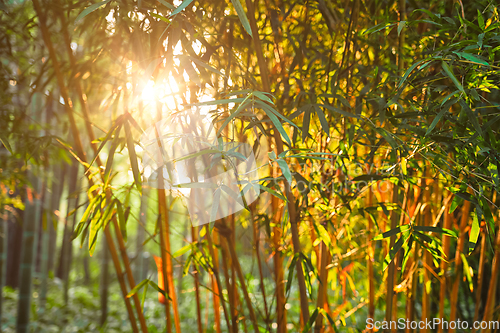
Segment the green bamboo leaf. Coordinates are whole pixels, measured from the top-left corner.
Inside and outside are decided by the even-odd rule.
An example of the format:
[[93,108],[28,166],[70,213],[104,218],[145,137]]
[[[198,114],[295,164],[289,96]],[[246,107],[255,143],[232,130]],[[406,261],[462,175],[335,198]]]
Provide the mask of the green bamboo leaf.
[[246,32],[252,37],[253,37],[249,21],[239,0],[231,0],[232,3],[243,26]]
[[286,294],[288,295],[289,292],[292,284],[293,278],[293,274],[295,270],[296,263],[299,258],[299,254],[301,253],[296,253],[293,257],[290,264],[289,269],[286,286],[285,291]]
[[463,253],[460,253],[463,265],[463,272],[467,279],[470,291],[473,292],[473,286],[472,273],[471,275],[472,270],[469,265],[468,261],[466,257]]
[[401,32],[402,31],[406,24],[406,21],[400,21],[398,24],[397,31],[399,37]]
[[477,10],[478,16],[478,24],[482,31],[483,29],[483,32],[485,28],[485,24],[484,19],[482,15],[482,14],[479,9]]
[[282,159],[277,159],[276,161],[278,164],[281,170],[283,175],[288,182],[291,183],[292,181],[291,173],[288,165],[286,161]]
[[150,280],[148,279],[144,279],[138,284],[128,293],[126,297],[129,298],[136,294],[142,287],[147,286]]
[[127,241],[127,236],[126,225],[127,219],[124,212],[122,203],[118,200],[114,200],[116,201],[118,216],[120,231],[122,235],[125,242]]
[[478,118],[473,112],[466,102],[461,99],[459,102],[466,114],[469,120],[472,124],[474,128],[481,137],[483,134],[482,129],[478,121]]
[[259,184],[260,188],[265,191],[275,196],[284,201],[287,201],[286,197],[284,196],[280,193],[270,188],[263,185]]
[[425,61],[429,61],[427,60],[421,60],[415,63],[411,66],[410,66],[401,79],[398,85],[397,89],[399,89],[403,84],[414,69],[418,66]]
[[318,309],[317,307],[311,315],[307,323],[304,327],[302,331],[303,333],[307,333],[311,330],[312,326],[315,321],[317,316],[318,316],[319,311],[319,307]]
[[104,180],[106,184],[108,182],[108,178],[110,173],[113,162],[114,156],[117,148],[120,143],[119,133],[121,129],[121,125],[119,125],[115,131],[115,136],[112,142],[111,143],[110,151],[109,151],[104,173]]
[[172,10],[176,9],[174,8],[176,7],[171,4],[163,0],[158,0],[159,2],[168,8]]
[[94,4],[86,8],[79,14],[75,20],[75,24],[89,14],[94,11],[110,2],[110,0],[104,0],[104,1]]
[[149,16],[150,15],[153,17],[160,19],[162,21],[167,22],[165,23],[169,23],[172,22],[168,19],[160,15],[155,13],[149,12]]
[[384,259],[383,267],[383,271],[385,271],[390,264],[394,259],[396,255],[399,251],[403,245],[403,244],[407,242],[411,235],[411,233],[409,232],[404,232],[400,237],[396,243],[391,249]]
[[140,193],[142,193],[142,190],[140,174],[138,164],[138,159],[136,154],[134,141],[133,137],[131,133],[130,126],[128,121],[126,121],[124,125],[125,127],[125,131],[130,161],[133,173],[134,180],[136,185],[139,192]]
[[242,102],[248,98],[248,96],[244,98],[243,97],[239,98],[223,99],[218,100],[214,100],[185,105],[186,107],[197,106],[205,106],[218,105],[222,105],[232,103],[238,103]]
[[291,146],[291,141],[288,135],[284,129],[281,123],[275,114],[271,111],[264,108],[263,109],[267,116],[271,119],[271,120],[275,127],[287,143]]
[[4,133],[0,133],[0,141],[8,151],[12,154],[13,154],[13,151],[8,141],[8,137]]
[[164,296],[166,299],[171,300],[171,299],[167,293],[166,295],[166,293],[163,289],[159,288],[159,286],[154,282],[150,280],[149,279],[148,284],[151,286]]
[[94,252],[96,246],[97,240],[97,236],[101,226],[101,218],[100,210],[97,210],[97,212],[92,219],[90,223],[89,238],[88,245],[89,243],[89,255],[92,256]]
[[439,121],[444,115],[447,111],[447,110],[443,108],[434,119],[428,129],[425,134],[425,136],[429,135],[438,123]]
[[217,132],[217,137],[219,137],[222,132],[232,119],[233,119],[241,112],[250,104],[250,100],[251,94],[249,94],[241,103],[236,110],[227,117]]
[[361,33],[361,36],[368,34],[371,34],[380,31],[396,24],[397,22],[392,23],[388,22],[385,22],[378,24],[368,29]]
[[314,108],[318,116],[323,130],[329,138],[329,125],[324,113],[318,105],[314,105]]
[[319,106],[335,112],[347,117],[359,119],[359,116],[350,112],[339,109],[335,107],[331,106],[327,104],[318,104]]
[[382,234],[377,236],[372,240],[380,240],[406,231],[410,228],[410,224],[405,224],[407,225],[399,226],[384,233]]
[[176,258],[180,256],[181,256],[187,252],[192,248],[192,244],[187,244],[172,254],[173,257]]
[[263,101],[271,104],[274,105],[274,103],[270,97],[269,98],[268,94],[258,91],[254,91],[253,94],[258,98]]
[[171,14],[170,16],[173,16],[179,13],[189,5],[193,0],[184,0]]
[[376,128],[376,131],[384,137],[384,138],[394,150],[398,148],[398,144],[396,142],[393,137],[393,134],[389,132],[383,128]]
[[452,51],[454,53],[467,60],[480,64],[487,66],[489,66],[489,63],[469,53]]
[[114,131],[119,125],[118,121],[122,122],[120,121],[122,120],[117,120],[117,121],[108,132],[104,138],[102,139],[101,143],[98,148],[93,159],[90,164],[91,167],[98,157],[102,149],[106,144],[109,140],[114,132]]
[[217,188],[214,193],[214,196],[211,209],[210,216],[210,221],[215,221],[217,218],[217,213],[219,206],[221,195],[221,189],[219,188]]
[[101,197],[102,196],[96,196],[90,201],[79,223],[75,229],[71,238],[71,240],[72,240],[76,239],[83,230],[85,225],[89,222],[88,221],[90,215],[93,211],[96,204]]
[[206,182],[196,182],[194,183],[185,183],[173,185],[173,187],[182,188],[217,188],[217,184],[216,183]]
[[361,175],[353,178],[352,181],[373,181],[380,180],[388,178],[389,177],[385,175],[375,174],[367,174],[365,175]]
[[283,115],[279,112],[273,107],[266,103],[260,100],[256,100],[254,104],[256,108],[257,107],[262,109],[265,111],[271,112],[279,118],[298,129],[300,129],[298,125],[297,125],[288,118]]
[[456,238],[459,236],[454,231],[444,228],[439,227],[425,226],[413,226],[414,230],[425,232],[431,232],[442,233],[452,237]]
[[187,58],[188,58],[197,65],[202,67],[212,72],[221,76],[226,77],[225,75],[218,70],[202,61],[196,58],[191,56],[187,56]]
[[462,85],[454,75],[452,70],[449,66],[445,61],[442,61],[442,67],[447,75],[452,81],[459,90],[463,93],[465,93],[464,89]]
[[309,134],[310,120],[311,115],[311,111],[310,110],[306,110],[304,114],[303,120],[302,131],[302,140],[304,143],[306,139]]
[[471,254],[475,247],[480,233],[480,227],[479,222],[481,218],[481,210],[477,204],[476,209],[476,210],[473,214],[473,220],[469,237],[468,252],[469,256]]
[[190,267],[193,260],[193,255],[189,255],[184,264],[183,271],[183,276],[186,276],[188,274],[189,270]]

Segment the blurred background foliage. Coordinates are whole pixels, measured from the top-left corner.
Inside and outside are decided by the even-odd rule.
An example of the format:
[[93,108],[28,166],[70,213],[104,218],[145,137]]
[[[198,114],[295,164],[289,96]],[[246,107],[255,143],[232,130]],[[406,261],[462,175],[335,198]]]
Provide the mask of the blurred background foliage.
[[[51,0],[0,1],[0,120],[0,298],[1,330],[7,332],[148,332],[258,332],[277,331],[353,332],[368,331],[366,320],[444,318],[450,321],[498,320],[499,210],[499,112],[500,20],[495,1],[345,0],[291,1],[107,0],[100,2]],[[251,143],[259,162],[259,199],[242,212],[205,226],[191,227],[185,204],[178,192],[153,189],[143,182],[141,134],[160,120],[190,109],[210,117],[224,140]],[[167,304],[158,303],[158,290],[167,284]],[[157,268],[153,255],[163,260]]]

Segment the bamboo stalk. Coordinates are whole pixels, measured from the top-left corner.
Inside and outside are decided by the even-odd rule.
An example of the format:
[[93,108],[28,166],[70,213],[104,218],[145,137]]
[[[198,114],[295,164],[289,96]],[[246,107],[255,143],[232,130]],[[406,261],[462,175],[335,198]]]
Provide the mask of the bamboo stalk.
[[244,298],[246,302],[250,317],[255,333],[259,333],[258,322],[249,296],[248,291],[246,287],[244,275],[243,275],[240,264],[235,251],[235,245],[233,241],[229,236],[225,239],[227,239],[230,244],[229,248],[232,261],[239,280],[241,289],[242,289]]
[[[447,286],[447,282],[446,273],[448,266],[448,261],[450,254],[450,237],[443,235],[443,240],[442,238],[443,246],[444,258],[441,262],[441,275],[440,288],[439,311],[439,317],[444,318],[445,303]],[[452,216],[449,212],[449,208],[451,204],[452,194],[450,194],[446,200],[445,207],[444,217],[443,228],[447,229],[451,229]],[[443,328],[441,324],[438,328],[438,333],[443,333]]]
[[[220,300],[219,295],[223,289],[218,288],[217,282],[212,274],[212,286],[213,292],[212,296],[214,311],[214,318],[216,330],[217,333],[221,333],[220,306]],[[218,271],[219,269],[219,264],[218,251],[214,250],[212,259],[214,268]],[[216,249],[219,242],[218,232],[215,228],[213,231],[213,242]]]
[[[271,329],[269,325],[270,316],[267,301],[262,266],[260,254],[260,237],[257,223],[254,219],[252,209],[249,209],[252,223],[253,231],[253,237],[255,246],[254,250],[256,255],[259,273],[259,281],[263,299],[266,318],[265,319],[267,330],[270,331]],[[233,231],[234,229],[234,219],[233,221]],[[234,243],[234,238],[233,241]]]
[[[258,60],[259,67],[261,74],[261,78],[264,91],[270,92],[269,74],[265,58],[262,49],[255,17],[256,11],[251,0],[246,0],[247,9],[250,14],[249,18],[255,50]],[[298,217],[295,211],[295,199],[291,191],[290,185],[285,178],[284,183],[285,192],[288,202],[293,246],[295,254],[300,253],[301,249],[298,232]],[[299,285],[301,312],[301,317],[304,323],[309,322],[309,307],[304,275],[300,261],[297,261],[296,266],[297,274],[297,278]],[[276,145],[277,155],[281,154],[284,151],[282,139],[279,133],[275,129],[274,133],[274,137]]]
[[[197,323],[198,333],[202,333],[203,331],[201,312],[201,303],[200,292],[199,288],[200,284],[199,282],[198,267],[197,269],[195,265],[195,270],[193,273],[193,277],[195,285],[195,293],[196,305]],[[197,242],[197,228],[195,227],[191,227],[191,231],[192,239],[193,243]]]
[[[492,262],[491,275],[490,282],[488,290],[488,294],[485,306],[484,311],[483,321],[488,322],[492,321],[495,307],[496,307],[496,299],[498,279],[498,272],[500,268],[500,231],[497,231],[497,234],[495,242],[495,254]],[[491,333],[491,329],[489,327],[488,329],[482,330],[481,333]]]
[[[487,253],[486,244],[486,240],[488,236],[483,228],[481,235],[481,247],[479,265],[478,269],[477,282],[477,287],[475,291],[476,295],[476,299],[475,310],[473,321],[474,322],[478,321],[479,317],[479,311],[481,306],[482,300],[482,295],[484,276],[484,266],[486,258],[486,251]],[[474,333],[478,330],[473,326],[471,333]]]
[[[387,284],[386,293],[387,291],[386,302],[386,307],[385,320],[390,321],[392,320],[393,307],[394,287],[395,268],[395,264],[394,259],[389,265],[388,269]],[[393,184],[392,195],[392,202],[397,205],[399,200],[398,186],[395,184]],[[391,223],[390,229],[395,229],[399,218],[395,210],[393,210],[390,217]],[[390,239],[389,250],[393,247],[395,243],[395,234]]]
[[[287,312],[285,306],[286,301],[285,296],[285,282],[283,264],[283,255],[281,250],[282,230],[279,226],[281,220],[282,210],[279,206],[279,199],[273,195],[271,198],[271,206],[274,225],[272,238],[274,251],[273,264],[274,262],[275,282],[276,289],[275,293],[276,297],[277,333],[287,333]],[[272,174],[277,176],[277,167],[276,165],[272,167]]]
[[[208,246],[210,253],[210,255],[213,259],[215,255],[214,245],[212,241],[212,238],[210,234],[208,226],[206,226],[207,230],[206,237],[208,242]],[[213,264],[211,268],[214,276],[219,290],[222,290],[222,286],[218,270]],[[228,331],[230,332],[233,330],[225,304],[224,300],[222,303],[221,301],[226,322],[228,327]]]
[[[116,215],[112,216],[112,221],[114,228],[119,248],[124,265],[125,269],[125,273],[127,276],[130,289],[133,289],[136,285],[131,267],[123,238],[119,225],[117,221]],[[132,297],[136,308],[142,332],[145,333],[148,331],[144,316],[139,298],[136,292]],[[108,200],[111,202],[111,193],[108,188],[106,195]]]
[[[121,290],[122,290],[122,294],[127,295],[127,292],[125,284],[125,280],[122,272],[121,267],[117,253],[114,246],[109,246],[114,242],[112,238],[111,232],[109,230],[110,227],[108,223],[104,228],[106,239],[107,244],[108,242],[108,248],[110,252],[115,268],[119,282]],[[129,299],[125,297],[126,303],[127,312],[131,322],[133,331],[135,332],[139,332],[132,307]]]
[[[318,294],[316,308],[322,308],[326,298],[327,298],[327,274],[326,267],[327,263],[328,249],[326,244],[321,240],[320,247],[320,257],[317,259],[320,261],[320,265],[319,272],[320,282],[318,286]],[[318,315],[315,322],[315,326],[314,331],[319,333],[320,332],[324,332],[323,321],[323,315]]]
[[[433,265],[432,260],[432,256],[428,251],[424,251],[424,260],[426,264],[423,270],[424,281],[422,301],[422,309],[421,320],[424,321],[428,320],[430,317],[430,312],[431,272],[428,271]],[[432,226],[432,220],[430,207],[431,203],[430,196],[430,188],[431,186],[429,180],[429,164],[426,168],[425,175],[426,179],[422,180],[425,185],[424,194],[424,203],[422,207],[423,211],[423,226]],[[424,327],[421,331],[423,333],[428,333],[428,328]]]
[[[19,294],[16,323],[16,333],[30,333],[31,296],[33,280],[34,261],[36,257],[35,253],[37,248],[38,223],[41,212],[41,207],[40,192],[42,188],[42,180],[44,175],[35,173],[40,169],[28,162],[27,175],[32,188],[26,187],[27,198],[25,202],[25,209],[23,219],[23,245],[21,251]],[[39,112],[41,102],[38,94],[34,95],[31,103],[33,115],[35,119],[39,119],[36,114]]]
[[[367,264],[369,284],[369,295],[368,314],[368,318],[374,319],[375,313],[375,288],[374,281],[375,281],[373,268],[374,256],[374,248],[372,240],[372,234],[374,226],[374,222],[370,214],[367,219],[368,219],[367,232],[368,250]],[[366,206],[370,208],[373,204],[373,193],[372,186],[369,186],[366,201]],[[373,332],[373,328],[368,331]]]
[[[450,321],[455,321],[457,317],[457,306],[458,296],[460,281],[462,277],[462,261],[461,254],[463,250],[467,235],[467,227],[469,219],[470,205],[470,201],[465,200],[462,209],[462,214],[460,226],[460,232],[456,250],[455,259],[455,278],[452,286],[452,290],[450,300]],[[449,333],[454,333],[456,329],[450,328]]]
[[228,293],[229,305],[229,309],[231,316],[232,325],[233,331],[231,332],[237,332],[238,325],[237,320],[237,312],[236,308],[234,291],[233,287],[235,280],[232,284],[229,274],[229,266],[232,267],[231,258],[229,254],[229,244],[225,238],[221,243],[222,260],[223,266],[223,271],[226,282],[226,286]]

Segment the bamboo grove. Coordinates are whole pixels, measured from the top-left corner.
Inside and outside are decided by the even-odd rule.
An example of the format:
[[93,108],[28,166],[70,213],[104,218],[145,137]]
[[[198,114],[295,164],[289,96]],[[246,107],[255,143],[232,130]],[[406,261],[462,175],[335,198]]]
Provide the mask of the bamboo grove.
[[[54,0],[0,1],[1,96],[0,113],[0,330],[4,332],[87,331],[170,332],[375,332],[367,321],[424,321],[436,318],[467,323],[469,328],[422,328],[419,332],[495,332],[494,328],[473,329],[473,321],[498,321],[500,245],[499,218],[499,118],[500,21],[498,3],[491,1],[320,0],[316,1],[107,0],[100,2]],[[258,163],[257,178],[247,184],[260,194],[240,212],[221,217],[216,209],[209,214],[214,223],[191,224],[183,192],[163,185],[163,164],[156,180],[147,180],[144,134],[159,123],[167,124],[184,112],[193,119],[201,112],[212,120],[219,144],[194,155],[204,160],[238,153],[223,150],[221,142],[249,144]],[[225,188],[221,185],[208,194],[217,205]],[[387,332],[413,332],[412,327],[380,329]],[[186,145],[182,136],[174,140],[169,149]],[[160,144],[163,134],[155,131],[150,141]],[[80,318],[86,312],[89,320],[80,325]]]

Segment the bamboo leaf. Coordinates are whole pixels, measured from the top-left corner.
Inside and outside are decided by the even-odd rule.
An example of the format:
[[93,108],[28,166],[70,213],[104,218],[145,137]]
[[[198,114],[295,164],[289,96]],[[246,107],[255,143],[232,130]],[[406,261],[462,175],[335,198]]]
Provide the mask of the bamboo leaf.
[[160,19],[162,21],[167,22],[165,23],[169,23],[172,22],[168,19],[158,14],[151,12],[149,12],[149,16],[150,15],[153,17]]
[[480,227],[479,222],[481,218],[482,212],[479,206],[480,205],[476,205],[476,210],[473,214],[473,220],[469,237],[468,250],[468,254],[470,255],[474,249],[476,245],[480,232]]
[[452,51],[454,53],[467,60],[480,64],[487,66],[489,66],[489,63],[469,53]]
[[430,134],[435,127],[439,121],[444,115],[447,110],[444,108],[443,108],[434,119],[426,132],[424,136],[426,136]]
[[106,184],[108,182],[108,178],[111,170],[114,157],[117,148],[120,143],[119,133],[121,129],[121,126],[118,126],[115,132],[115,136],[112,142],[106,163],[104,174],[104,180]]
[[405,73],[401,79],[400,81],[399,79],[398,89],[401,88],[401,87],[413,70],[419,65],[425,61],[428,61],[426,60],[420,60],[415,63],[408,68]]
[[427,232],[431,232],[442,233],[452,237],[456,238],[459,236],[454,231],[444,228],[439,227],[425,226],[414,226],[413,229],[418,231]]
[[176,258],[180,256],[181,256],[187,252],[192,248],[192,244],[187,244],[172,254],[173,257]]
[[274,125],[276,130],[278,130],[278,131],[287,143],[291,146],[291,141],[288,135],[284,129],[281,123],[275,114],[270,110],[266,110],[266,108],[263,108],[264,111],[268,116],[271,120]]
[[154,282],[150,280],[148,280],[148,284],[151,286],[164,296],[166,299],[171,300],[171,299],[167,293],[166,295],[166,293],[163,289],[159,288],[159,286]]
[[407,225],[399,226],[384,233],[382,234],[377,236],[372,240],[380,240],[406,231],[410,228],[410,224],[405,224]]
[[306,333],[310,331],[314,322],[315,322],[316,318],[317,317],[319,312],[319,308],[316,308],[312,314],[311,315],[307,323],[302,331],[304,333]]
[[97,3],[94,4],[86,8],[79,14],[75,20],[75,24],[89,14],[94,11],[110,2],[110,0],[104,0],[104,1]]
[[385,271],[390,264],[394,259],[396,255],[399,251],[403,245],[409,238],[411,234],[410,232],[404,232],[400,237],[396,243],[391,249],[384,259],[383,267],[383,271]]
[[126,225],[127,219],[124,212],[122,203],[118,200],[114,200],[116,201],[118,216],[120,230],[122,234],[123,238],[126,243],[127,240],[127,236]]
[[193,0],[184,0],[171,14],[170,16],[173,16],[179,13],[189,5]]
[[461,99],[459,102],[462,107],[467,115],[467,116],[469,120],[472,124],[474,128],[481,137],[483,134],[482,129],[478,121],[478,117],[474,114],[470,107],[468,106],[466,102]]
[[8,141],[8,139],[7,135],[4,134],[6,133],[0,133],[0,141],[8,151],[12,154],[13,154],[12,148],[11,147]]
[[293,278],[293,274],[295,270],[296,263],[299,258],[299,253],[296,253],[292,259],[289,269],[286,286],[285,291],[286,294],[288,295],[289,292],[292,284]]
[[329,135],[329,125],[324,113],[318,105],[314,105],[314,108],[318,116],[323,130],[326,134],[328,137]]
[[243,26],[246,32],[253,38],[252,33],[249,21],[240,2],[240,0],[231,0],[232,3],[235,8],[236,11],[241,23]]
[[359,118],[359,116],[347,111],[345,111],[329,105],[327,104],[319,104],[319,106],[335,112],[347,117],[360,119]]
[[442,67],[447,75],[452,81],[459,90],[463,93],[465,93],[464,89],[462,85],[458,80],[453,73],[452,69],[449,66],[445,61],[442,61]]
[[221,188],[217,188],[214,193],[214,196],[211,209],[210,216],[210,221],[216,221],[217,219],[217,213],[219,206],[221,195]]
[[140,193],[142,193],[142,190],[140,174],[138,164],[138,160],[135,149],[135,145],[133,137],[131,133],[129,122],[125,122],[124,127],[125,125],[125,131],[130,161],[133,173],[134,180],[136,185],[139,192]]
[[281,159],[277,159],[276,161],[278,164],[281,170],[283,175],[288,182],[291,183],[292,181],[291,173],[288,165],[285,160]]
[[128,293],[126,297],[129,298],[136,294],[142,287],[147,286],[150,280],[148,279],[144,279],[138,284]]
[[284,196],[280,193],[270,188],[263,185],[259,184],[260,188],[265,191],[279,198],[284,201],[287,201],[286,197]]

